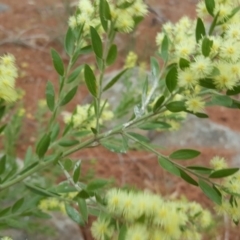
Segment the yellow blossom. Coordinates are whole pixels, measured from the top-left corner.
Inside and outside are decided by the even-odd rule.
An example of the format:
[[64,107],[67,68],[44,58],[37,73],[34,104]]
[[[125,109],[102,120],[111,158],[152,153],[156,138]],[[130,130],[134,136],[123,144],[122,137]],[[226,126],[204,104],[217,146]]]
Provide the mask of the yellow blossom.
[[187,109],[188,110],[194,112],[194,113],[201,112],[203,111],[205,106],[205,102],[199,97],[192,97],[188,99],[185,104]]
[[216,156],[212,158],[210,162],[210,165],[216,170],[218,170],[223,169],[228,167],[228,166],[225,159],[222,157],[221,157]]

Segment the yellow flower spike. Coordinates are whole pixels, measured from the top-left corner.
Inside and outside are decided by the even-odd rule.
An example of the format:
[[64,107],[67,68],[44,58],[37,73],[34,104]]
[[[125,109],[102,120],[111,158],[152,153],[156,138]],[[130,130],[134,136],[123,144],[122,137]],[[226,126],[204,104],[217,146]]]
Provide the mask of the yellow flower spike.
[[188,110],[193,112],[194,113],[201,112],[203,111],[205,106],[205,102],[199,97],[192,97],[188,99],[185,104],[187,109]]
[[5,236],[0,239],[1,240],[13,240],[11,237]]
[[226,160],[222,157],[220,157],[216,156],[212,158],[210,162],[210,164],[214,169],[215,170],[220,170],[228,167]]
[[21,117],[25,115],[26,111],[24,108],[20,108],[18,112],[18,116]]
[[139,224],[135,224],[137,225],[134,225],[128,228],[126,236],[126,239],[131,240],[148,240],[149,238],[149,233],[146,227],[146,226]]
[[110,225],[110,222],[107,220],[102,219],[98,218],[97,220],[93,222],[91,229],[92,236],[97,240],[105,240],[106,238],[106,237],[110,239],[112,237],[113,233],[113,229]]
[[137,54],[131,51],[130,51],[127,56],[125,62],[124,68],[132,68],[136,66],[136,63],[138,58]]
[[213,69],[213,63],[209,57],[205,57],[201,55],[200,55],[196,57],[195,58],[195,62],[194,62],[190,64],[190,68],[198,77],[199,78],[204,78],[210,75]]

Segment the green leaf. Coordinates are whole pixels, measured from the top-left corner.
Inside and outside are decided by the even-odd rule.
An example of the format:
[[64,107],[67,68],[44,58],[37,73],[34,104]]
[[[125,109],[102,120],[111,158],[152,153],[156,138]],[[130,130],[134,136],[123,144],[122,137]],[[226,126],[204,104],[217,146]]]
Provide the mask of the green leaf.
[[84,221],[87,222],[88,220],[88,210],[87,205],[85,199],[78,198],[80,199],[76,200],[78,201],[78,204],[79,210],[82,216]]
[[192,114],[199,118],[209,118],[209,116],[208,115],[204,113],[199,113],[201,112],[197,113],[196,113],[186,110],[185,112]]
[[55,141],[58,136],[58,135],[60,131],[60,127],[59,123],[55,123],[52,128],[51,135],[50,133],[51,142]]
[[99,12],[101,23],[105,32],[108,32],[108,20],[111,20],[110,8],[108,2],[105,0],[100,0],[99,8]]
[[92,44],[92,45],[95,55],[101,59],[102,59],[103,51],[102,42],[100,37],[98,33],[94,27],[90,26],[90,33]]
[[172,153],[171,153],[169,157],[173,159],[180,160],[186,160],[194,158],[200,155],[201,153],[198,151],[190,149],[182,149],[175,151]]
[[[24,167],[28,166],[29,164],[30,166],[30,162],[31,164],[34,160],[32,148],[33,147],[29,146],[26,152],[24,159]],[[1,166],[0,168],[1,170]]]
[[180,173],[180,177],[187,182],[195,186],[198,186],[198,183],[184,171],[180,169],[179,168]]
[[167,74],[166,79],[166,84],[169,91],[171,94],[174,91],[177,85],[178,72],[176,67],[172,67]]
[[75,42],[75,37],[73,31],[71,27],[69,27],[66,34],[64,44],[65,50],[68,54],[70,56],[73,54]]
[[6,155],[3,155],[0,160],[0,175],[4,173],[5,172],[6,164]]
[[127,1],[122,3],[118,5],[117,4],[117,8],[124,9],[128,8],[133,5],[135,1]]
[[236,95],[240,93],[240,85],[236,86],[234,86],[233,89],[229,90],[227,90],[226,94],[230,96],[232,95]]
[[97,85],[95,76],[92,70],[89,65],[85,64],[84,72],[85,80],[87,87],[90,93],[95,97],[97,97]]
[[4,115],[6,107],[7,106],[1,106],[0,109],[0,121]]
[[87,189],[89,191],[94,191],[102,188],[109,183],[109,181],[104,179],[95,179],[93,180],[88,184]]
[[100,71],[103,71],[103,68],[104,64],[103,59],[100,58],[96,56],[97,66]]
[[213,84],[213,79],[209,78],[203,78],[205,79],[200,79],[199,81],[199,85],[206,88],[211,89],[216,89],[216,87],[214,83]]
[[202,174],[209,174],[213,171],[212,170],[211,168],[208,168],[200,166],[187,166],[187,168],[192,170],[196,172],[198,172]]
[[165,98],[162,94],[162,96],[160,96],[154,105],[153,110],[154,113],[158,112],[161,108],[162,105],[165,100]]
[[24,184],[26,187],[27,188],[32,192],[41,196],[50,197],[54,197],[59,196],[58,194],[48,191],[47,190],[42,188],[38,186],[35,186],[31,184],[25,182]]
[[151,62],[151,71],[153,75],[153,76],[158,77],[160,73],[160,68],[159,63],[157,59],[153,57],[152,56],[150,60]]
[[59,141],[58,145],[59,145],[63,147],[69,147],[75,145],[79,143],[79,141],[77,140],[71,139],[73,140],[63,140]]
[[115,138],[111,138],[109,139],[108,139],[100,141],[101,145],[105,147],[107,149],[113,152],[120,153],[126,153],[128,148],[127,144],[126,143],[124,138],[119,139]]
[[118,239],[119,240],[126,240],[127,228],[127,226],[126,225],[122,225],[119,232]]
[[84,222],[77,210],[70,205],[66,203],[65,204],[65,209],[67,213],[67,214],[73,221],[77,223],[81,226],[85,225],[84,224]]
[[199,185],[201,189],[207,197],[211,199],[214,202],[219,205],[223,204],[222,203],[222,199],[218,192],[211,186],[206,182],[200,179],[199,181]]
[[171,128],[171,125],[165,122],[147,122],[149,123],[140,124],[142,125],[138,126],[140,129],[147,130],[165,129],[167,129]]
[[215,1],[213,0],[205,0],[205,2],[206,8],[209,14],[214,17],[214,15]]
[[77,92],[78,86],[76,86],[72,88],[64,97],[60,103],[60,107],[61,106],[65,105],[71,101],[76,94]]
[[148,138],[140,134],[133,132],[128,132],[127,134],[131,136],[137,140],[138,143],[138,141],[141,142],[149,143],[150,141]]
[[114,63],[117,57],[117,52],[118,54],[117,50],[117,46],[116,44],[112,44],[109,50],[106,61],[107,65],[110,65]]
[[73,175],[73,179],[74,183],[77,183],[79,179],[81,171],[81,162],[80,161],[76,163],[74,169],[75,167]]
[[92,127],[91,126],[91,130],[94,135],[97,135],[98,133],[97,129]]
[[93,196],[94,194],[89,192],[85,190],[81,190],[77,195],[76,197],[82,198],[83,199],[87,199]]
[[4,209],[0,211],[0,217],[7,215],[8,215],[8,214],[10,211],[11,207],[6,207],[8,208],[4,208]]
[[217,105],[227,107],[231,107],[233,102],[231,98],[225,95],[214,95],[211,100],[208,104],[209,105]]
[[125,69],[119,73],[111,80],[110,81],[103,89],[103,91],[105,91],[112,87],[123,75],[128,69]]
[[0,134],[4,131],[7,126],[7,124],[5,124],[1,126],[0,129]]
[[239,171],[239,168],[230,168],[226,169],[223,169],[215,171],[209,175],[209,178],[222,178],[230,176],[234,174]]
[[134,29],[136,29],[137,25],[144,20],[144,17],[142,16],[135,16],[133,17],[134,25]]
[[51,54],[54,67],[57,72],[60,76],[64,76],[64,67],[63,62],[60,56],[56,50],[52,49],[51,50]]
[[206,37],[204,37],[202,43],[202,52],[205,57],[208,57],[211,51],[212,45],[213,45],[213,41]]
[[23,168],[19,173],[19,175],[21,175],[26,172],[33,168],[39,164],[39,161],[35,161],[37,162],[34,162],[31,164]]
[[218,68],[214,66],[211,73],[210,74],[211,77],[215,77],[220,75],[221,73],[219,69]]
[[14,213],[18,211],[23,205],[24,201],[24,198],[20,198],[19,200],[15,202],[11,209],[12,213]]
[[72,58],[72,66],[75,64],[79,57],[81,55],[86,54],[84,55],[91,53],[93,51],[92,46],[93,45],[90,45],[86,46],[82,48],[77,49],[74,54]]
[[168,60],[168,56],[169,42],[168,37],[165,33],[165,35],[162,42],[161,49],[161,56],[164,61],[167,61]]
[[166,106],[167,109],[172,112],[177,112],[186,111],[185,102],[181,101],[175,101],[171,102],[168,104]]
[[204,24],[201,18],[198,18],[197,20],[196,31],[195,33],[196,37],[196,41],[199,42],[199,40],[203,38],[206,34],[206,33],[205,29]]
[[166,158],[162,157],[160,157],[159,156],[158,161],[161,167],[172,174],[177,175],[175,176],[180,176],[180,173],[178,168],[176,167],[175,166],[175,165]]
[[67,171],[71,171],[74,165],[72,160],[68,158],[64,160],[63,163],[64,169]]
[[50,144],[50,138],[49,134],[45,134],[40,140],[38,143],[36,148],[36,152],[38,156],[40,159],[44,156],[47,151]]
[[51,111],[53,112],[54,111],[55,103],[55,95],[54,88],[53,84],[49,81],[48,81],[46,86],[46,90],[45,92],[47,105],[50,110]]
[[41,211],[35,211],[30,215],[34,215],[32,216],[42,219],[50,219],[53,217],[51,215]]
[[67,80],[67,83],[71,83],[76,80],[79,76],[84,66],[85,65],[80,65],[82,66],[77,67],[70,75]]
[[84,137],[92,133],[90,132],[92,131],[87,130],[83,130],[75,133],[73,133],[74,136],[82,138],[80,137]]
[[190,66],[190,62],[186,59],[182,58],[180,58],[179,62],[179,66],[181,70],[185,70],[184,69],[189,67]]

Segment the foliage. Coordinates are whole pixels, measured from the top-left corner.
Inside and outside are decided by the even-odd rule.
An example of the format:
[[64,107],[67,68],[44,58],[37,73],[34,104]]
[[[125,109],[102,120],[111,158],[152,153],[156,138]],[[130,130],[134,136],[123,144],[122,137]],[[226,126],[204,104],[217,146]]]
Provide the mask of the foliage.
[[[148,138],[140,134],[138,130],[173,130],[179,122],[185,119],[187,112],[201,118],[208,118],[203,109],[208,105],[218,105],[230,108],[240,108],[240,103],[234,96],[239,93],[240,33],[238,26],[240,16],[237,1],[225,2],[215,0],[199,2],[197,6],[198,19],[194,21],[185,16],[175,24],[169,22],[163,25],[163,31],[157,35],[156,41],[158,48],[157,56],[162,58],[162,62],[152,56],[150,63],[150,73],[146,73],[137,84],[133,85],[130,73],[134,75],[134,66],[137,60],[133,52],[129,54],[124,69],[110,79],[105,79],[106,70],[117,60],[118,46],[113,42],[118,32],[129,33],[134,29],[147,13],[147,6],[142,0],[120,1],[101,0],[97,1],[81,0],[75,14],[69,18],[69,27],[65,37],[65,49],[69,57],[67,66],[57,51],[52,48],[51,53],[53,65],[59,77],[59,86],[54,86],[51,82],[47,82],[45,94],[47,106],[51,115],[40,135],[34,150],[29,146],[22,164],[13,161],[11,151],[5,149],[0,160],[0,193],[2,198],[0,214],[0,228],[11,227],[26,228],[21,218],[29,216],[49,218],[48,211],[59,209],[64,212],[74,221],[81,225],[87,223],[89,214],[98,217],[92,226],[92,237],[100,240],[114,237],[120,239],[177,239],[200,239],[202,231],[211,225],[211,214],[201,208],[198,204],[178,201],[169,201],[150,193],[126,191],[116,189],[108,190],[109,179],[93,179],[89,183],[81,180],[81,161],[73,161],[71,154],[91,147],[102,146],[114,152],[125,153],[136,144],[142,148],[157,155],[160,167],[197,187],[216,204],[216,211],[220,214],[228,213],[236,224],[240,219],[240,193],[238,168],[228,168],[225,160],[219,157],[212,159],[210,167],[186,165],[180,164],[201,155],[199,151],[191,149],[179,149],[166,156],[150,143]],[[15,89],[16,69],[13,55],[4,55],[0,61],[0,102],[1,131],[6,139],[10,138],[9,126],[14,126],[15,114],[10,122],[5,117],[10,111],[9,104],[17,100],[17,93]],[[78,105],[71,114],[63,110],[79,92],[79,79],[82,73],[92,101],[84,105]],[[123,94],[115,111],[111,111],[111,105],[104,96],[104,92],[109,91],[120,82],[127,88],[127,94]],[[60,169],[67,179],[55,185],[48,183],[48,168]],[[97,69],[91,68],[89,64],[79,65],[77,60],[89,52],[95,56]],[[14,197],[11,201],[7,201],[9,195],[15,193],[16,189],[24,193],[18,198]],[[209,30],[204,20],[211,16],[212,20]],[[45,109],[37,114],[44,118]],[[62,128],[62,116],[66,127]],[[111,126],[105,124],[111,119]],[[217,178],[224,178],[221,182]]]

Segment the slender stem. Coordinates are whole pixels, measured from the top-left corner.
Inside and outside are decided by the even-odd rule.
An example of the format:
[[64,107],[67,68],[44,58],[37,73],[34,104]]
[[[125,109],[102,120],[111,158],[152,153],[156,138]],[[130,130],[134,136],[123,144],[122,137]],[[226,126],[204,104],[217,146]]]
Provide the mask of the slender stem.
[[[101,73],[99,79],[99,88],[98,95],[96,100],[97,110],[97,119],[96,123],[97,135],[99,132],[100,125],[99,122],[101,115],[101,99],[103,90],[102,89],[102,85],[105,72],[106,68],[106,61],[107,55],[112,44],[114,40],[115,36],[115,32],[113,27],[111,26],[109,31],[110,31],[107,35],[107,39],[105,43],[103,56],[102,60],[102,64]],[[113,24],[115,23],[110,23]]]
[[130,139],[131,139],[141,145],[146,149],[154,153],[158,156],[166,158],[170,162],[179,168],[185,171],[190,173],[195,176],[204,180],[221,188],[222,186],[216,183],[211,182],[208,178],[196,173],[190,169],[186,168],[183,166],[172,161],[166,156],[160,153],[153,148],[147,144],[138,140],[125,132],[123,134]]

